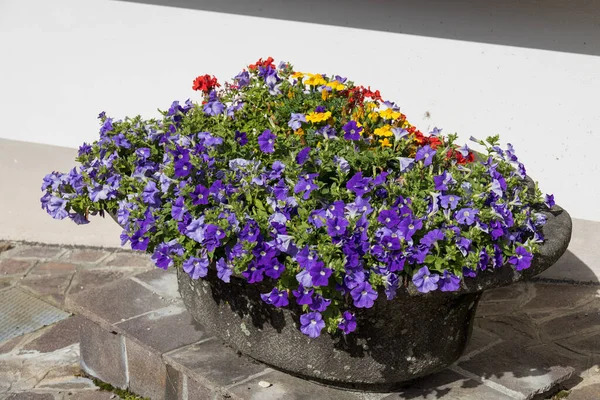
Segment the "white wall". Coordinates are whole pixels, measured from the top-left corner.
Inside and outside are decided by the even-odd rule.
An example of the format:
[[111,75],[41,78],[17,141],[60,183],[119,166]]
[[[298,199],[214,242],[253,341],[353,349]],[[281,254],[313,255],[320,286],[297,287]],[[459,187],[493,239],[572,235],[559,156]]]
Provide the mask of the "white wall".
[[[299,71],[342,74],[359,83],[380,89],[384,97],[400,104],[412,123],[425,130],[436,125],[446,133],[457,132],[464,138],[500,133],[504,143],[512,142],[532,176],[539,181],[543,190],[554,193],[557,201],[575,217],[600,221],[600,188],[598,152],[600,145],[600,7],[587,0],[571,2],[531,0],[526,7],[514,0],[514,10],[505,5],[488,13],[491,1],[428,2],[429,9],[419,9],[415,2],[365,1],[348,1],[349,9],[338,4],[334,9],[313,0],[289,2],[289,19],[280,1],[264,0],[191,1],[189,9],[103,0],[0,0],[0,137],[76,148],[83,141],[93,141],[97,134],[96,114],[104,110],[113,117],[138,114],[150,117],[176,99],[198,98],[191,88],[192,78],[205,73],[215,74],[221,81],[232,77],[245,65],[267,55],[293,63]],[[203,11],[194,8],[220,11],[224,4],[238,14]],[[311,20],[311,15],[323,25],[297,21]],[[275,15],[273,11],[278,3],[282,13]],[[543,11],[543,19],[530,19]],[[269,15],[270,19],[248,15]]]

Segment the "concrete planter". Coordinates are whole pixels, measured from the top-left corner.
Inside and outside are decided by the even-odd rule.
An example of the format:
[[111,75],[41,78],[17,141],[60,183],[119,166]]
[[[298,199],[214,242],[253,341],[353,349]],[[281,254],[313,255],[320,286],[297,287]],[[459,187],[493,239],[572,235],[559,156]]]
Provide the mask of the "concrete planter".
[[250,285],[241,279],[232,277],[230,285],[220,281],[212,269],[206,278],[195,281],[178,268],[179,289],[186,306],[195,319],[215,335],[242,353],[271,366],[295,375],[335,385],[369,389],[384,388],[444,369],[460,357],[470,336],[477,303],[483,291],[533,277],[552,265],[566,251],[571,235],[571,219],[567,212],[557,206],[547,213],[548,221],[542,230],[546,240],[529,269],[517,273],[509,264],[499,269],[480,272],[476,278],[466,278],[461,289],[454,293],[432,292],[424,295],[416,291],[412,284],[398,290],[397,298],[388,302],[382,294],[371,309],[355,310],[359,329],[348,336],[323,333],[319,338],[311,339],[299,332],[300,306],[278,309],[263,303],[259,294],[268,292],[273,287],[263,283]]

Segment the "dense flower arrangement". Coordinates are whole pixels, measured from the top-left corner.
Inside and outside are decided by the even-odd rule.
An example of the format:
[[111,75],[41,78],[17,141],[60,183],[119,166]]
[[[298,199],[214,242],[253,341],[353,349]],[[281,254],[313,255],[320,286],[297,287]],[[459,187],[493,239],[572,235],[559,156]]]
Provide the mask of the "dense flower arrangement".
[[287,62],[276,67],[270,57],[248,67],[222,88],[213,76],[199,76],[193,83],[193,89],[202,92],[202,104],[174,102],[159,120],[144,120],[140,117],[116,121],[101,113],[100,139],[92,145],[84,144],[79,148],[79,169],[47,175],[43,181],[42,207],[56,219],[70,218],[78,224],[88,223],[88,214],[114,213],[123,227],[122,244],[130,242],[133,249],[150,252],[158,268],[180,267],[194,279],[205,277],[212,268],[220,279],[229,283],[231,276],[268,284],[273,290],[262,295],[264,302],[280,308],[294,302],[302,307],[300,330],[311,338],[338,329],[347,334],[356,329],[355,309],[370,308],[381,295],[392,301],[399,287],[413,285],[420,292],[459,290],[462,281],[493,268],[527,269],[542,238],[539,228],[546,220],[537,210],[554,205],[552,195],[543,200],[538,189],[528,190],[525,169],[509,144],[505,151],[498,146],[498,137],[472,141],[481,147],[481,153],[475,153],[466,145],[458,148],[455,135],[442,136],[439,128],[425,135],[410,124],[394,103],[383,100],[379,92],[355,85],[344,77],[296,72]]

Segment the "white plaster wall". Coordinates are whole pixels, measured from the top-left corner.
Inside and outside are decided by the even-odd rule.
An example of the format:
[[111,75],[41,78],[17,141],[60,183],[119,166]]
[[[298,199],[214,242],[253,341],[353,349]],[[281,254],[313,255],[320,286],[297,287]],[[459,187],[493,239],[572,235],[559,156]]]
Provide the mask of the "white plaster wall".
[[[555,194],[556,200],[576,218],[600,221],[600,188],[598,152],[600,145],[600,7],[587,0],[568,2],[531,0],[526,8],[504,7],[493,15],[485,8],[495,2],[438,2],[439,8],[417,9],[413,1],[404,9],[401,1],[348,1],[355,8],[347,10],[342,6],[319,11],[321,2],[296,0],[288,4],[304,12],[301,22],[328,12],[335,26],[322,17],[315,17],[317,24],[244,15],[196,10],[203,1],[199,0],[190,9],[104,0],[0,0],[0,138],[74,147],[85,141],[93,141],[97,134],[96,115],[102,110],[115,117],[138,114],[150,117],[176,99],[197,98],[190,86],[194,77],[208,72],[223,80],[232,77],[245,65],[267,55],[291,62],[300,71],[335,73],[380,90],[385,98],[398,102],[411,122],[424,130],[438,125],[446,133],[457,132],[464,138],[500,133],[504,143],[511,142],[542,189]],[[260,7],[286,2],[271,0],[240,0],[236,4],[251,15],[274,16]],[[500,15],[504,36],[494,37],[494,26],[496,14]],[[212,6],[203,9],[220,10],[219,4],[233,4],[236,0],[208,1]],[[362,25],[353,23],[372,8],[376,10]],[[399,26],[407,21],[410,35],[393,28],[396,20]],[[542,8],[546,13],[541,20],[528,20]],[[552,31],[575,26],[566,36]],[[568,10],[551,8],[572,4]],[[586,10],[571,6],[580,3]],[[418,10],[421,20],[412,17]],[[364,29],[339,26],[359,26]]]

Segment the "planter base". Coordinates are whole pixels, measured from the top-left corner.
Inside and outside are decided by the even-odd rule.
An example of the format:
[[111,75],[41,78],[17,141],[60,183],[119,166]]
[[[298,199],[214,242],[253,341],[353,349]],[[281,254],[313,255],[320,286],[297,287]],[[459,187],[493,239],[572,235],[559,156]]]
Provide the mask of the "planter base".
[[205,279],[194,281],[181,271],[178,276],[180,291],[188,310],[205,328],[242,353],[285,372],[324,383],[356,389],[386,390],[398,383],[407,381],[442,370],[458,359],[466,346],[480,293],[466,293],[458,295],[440,293],[432,296],[402,296],[396,301],[388,301],[380,296],[374,307],[357,313],[358,330],[350,335],[331,335],[324,333],[316,339],[310,339],[299,331],[298,324],[301,309],[276,309],[260,300],[260,293],[269,291],[259,285],[245,285],[242,280],[232,278],[230,285],[222,282],[212,272]]

